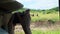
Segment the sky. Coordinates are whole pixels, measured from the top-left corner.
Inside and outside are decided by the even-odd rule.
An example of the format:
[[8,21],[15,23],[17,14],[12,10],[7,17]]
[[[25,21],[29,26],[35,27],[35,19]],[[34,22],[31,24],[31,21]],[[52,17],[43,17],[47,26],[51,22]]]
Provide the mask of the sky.
[[15,0],[23,4],[24,6],[24,8],[35,9],[49,9],[59,6],[59,0]]

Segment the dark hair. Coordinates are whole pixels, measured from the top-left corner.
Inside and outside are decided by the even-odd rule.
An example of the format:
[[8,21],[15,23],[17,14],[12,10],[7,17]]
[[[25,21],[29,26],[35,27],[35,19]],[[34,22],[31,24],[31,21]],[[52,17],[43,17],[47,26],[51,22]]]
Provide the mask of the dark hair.
[[0,8],[0,12],[7,13],[11,13],[13,11],[6,10],[8,9]]

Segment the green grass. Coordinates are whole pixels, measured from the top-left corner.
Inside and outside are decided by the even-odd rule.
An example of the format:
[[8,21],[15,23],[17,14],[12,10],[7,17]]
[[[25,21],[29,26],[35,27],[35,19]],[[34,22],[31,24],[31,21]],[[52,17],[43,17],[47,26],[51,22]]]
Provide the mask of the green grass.
[[[30,13],[35,15],[34,16],[31,16],[31,21],[34,22],[41,20],[40,21],[48,20],[59,21],[59,13],[51,13],[53,14],[49,13],[51,14],[46,14],[35,12],[36,13]],[[38,15],[37,17],[36,15],[37,13]]]
[[33,29],[32,34],[60,34],[60,31],[44,31],[46,32],[38,30],[34,30]]
[[[36,30],[32,30],[32,34],[60,34],[60,30],[52,30],[46,31]],[[25,34],[22,32],[17,32],[14,34]]]

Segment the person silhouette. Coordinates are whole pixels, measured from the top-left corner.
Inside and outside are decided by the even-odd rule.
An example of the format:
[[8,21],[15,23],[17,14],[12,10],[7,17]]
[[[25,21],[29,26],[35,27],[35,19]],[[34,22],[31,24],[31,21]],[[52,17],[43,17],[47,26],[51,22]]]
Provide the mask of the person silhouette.
[[7,34],[9,33],[1,28],[3,24],[5,27],[6,25],[6,30],[8,30],[7,27],[7,25],[12,14],[12,11],[15,11],[20,9],[23,8],[23,4],[20,3],[15,0],[0,0],[0,34]]

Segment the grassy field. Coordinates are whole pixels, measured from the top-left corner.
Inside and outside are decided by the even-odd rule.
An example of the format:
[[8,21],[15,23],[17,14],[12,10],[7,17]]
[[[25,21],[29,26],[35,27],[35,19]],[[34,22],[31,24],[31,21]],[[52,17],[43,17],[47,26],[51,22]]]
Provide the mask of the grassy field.
[[[60,31],[49,31],[43,32],[38,30],[34,30],[33,29],[32,34],[60,34]],[[25,34],[21,32],[22,33],[18,32],[15,34]]]
[[47,31],[45,32],[37,30],[33,30],[32,33],[33,34],[60,34],[60,31]]
[[[31,15],[34,14],[34,16],[31,16],[31,21],[34,22],[41,20],[40,21],[48,20],[59,21],[59,13],[55,13],[45,14],[37,12],[33,12],[35,13],[30,13]],[[37,15],[38,13],[38,17]]]
[[[46,21],[50,20],[55,21],[53,22],[59,21],[59,12],[46,14],[43,14],[43,12],[30,12],[31,16],[31,23],[34,23],[32,22],[36,23],[40,21]],[[56,25],[54,29],[53,26],[48,28],[46,26],[46,31],[45,28],[40,29],[42,28],[41,27],[39,28],[35,27],[34,29],[33,27],[31,28],[32,34],[60,34],[60,28],[59,30],[60,26],[58,28]],[[22,31],[18,32],[15,32],[15,34],[24,34],[24,32]],[[34,15],[34,16],[31,15],[35,14]],[[37,15],[38,13],[38,17]],[[52,27],[52,31],[51,29]]]

